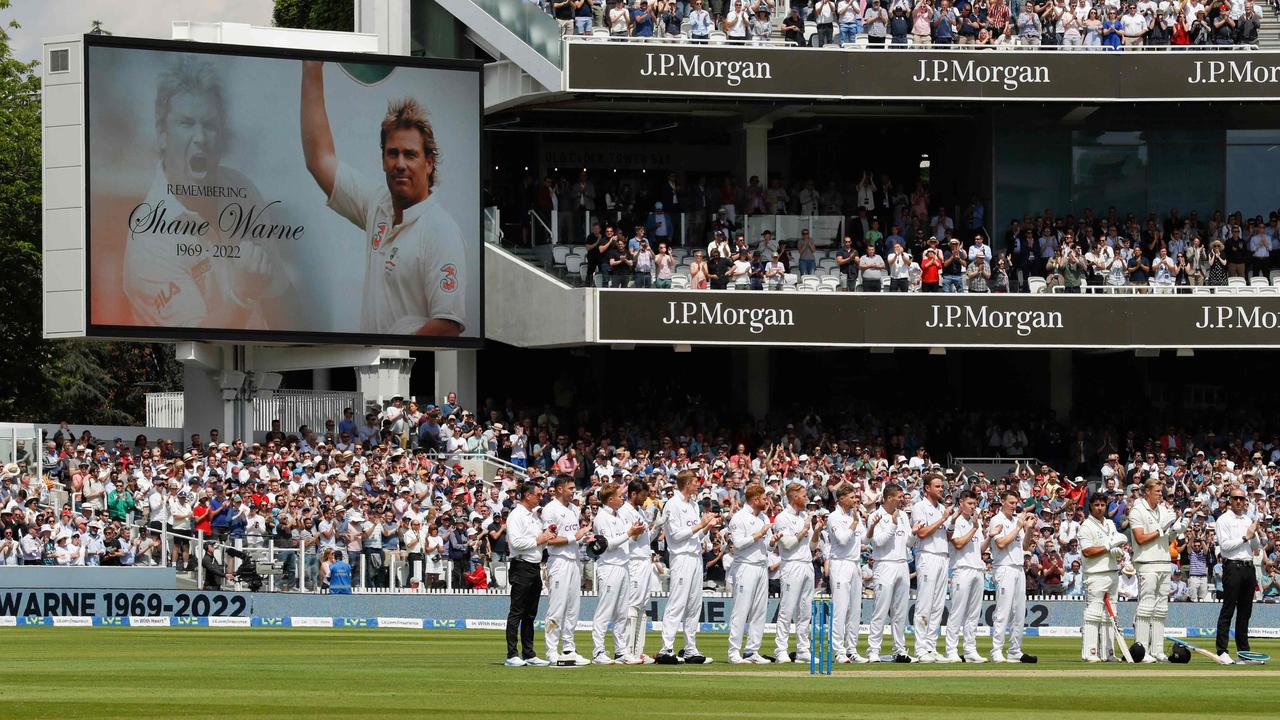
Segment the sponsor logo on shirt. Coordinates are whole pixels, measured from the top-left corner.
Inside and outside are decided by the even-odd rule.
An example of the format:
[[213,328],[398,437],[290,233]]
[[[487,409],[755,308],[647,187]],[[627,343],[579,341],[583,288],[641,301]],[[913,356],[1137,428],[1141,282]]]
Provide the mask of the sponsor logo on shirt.
[[375,232],[372,240],[372,244],[375,249],[380,247],[385,237],[388,227],[387,222],[378,222],[375,227]]

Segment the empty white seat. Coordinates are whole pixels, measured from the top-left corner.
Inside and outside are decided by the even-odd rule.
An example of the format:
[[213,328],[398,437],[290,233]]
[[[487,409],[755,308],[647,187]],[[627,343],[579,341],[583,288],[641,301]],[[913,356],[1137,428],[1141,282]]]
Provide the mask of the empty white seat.
[[1031,293],[1034,294],[1044,293],[1047,284],[1044,278],[1036,277],[1030,277],[1028,280],[1028,286]]
[[566,258],[570,255],[571,249],[569,246],[561,245],[552,246],[552,254],[554,263],[558,265],[562,265],[566,263]]
[[1208,286],[1194,286],[1192,289],[1192,294],[1199,295],[1213,295],[1213,288]]
[[798,280],[798,275],[794,273],[784,273],[784,285],[790,285],[794,286]]
[[1280,295],[1280,287],[1271,285],[1267,285],[1254,288],[1257,294],[1262,295]]
[[1232,287],[1243,286],[1247,285],[1245,278],[1241,277],[1236,277],[1235,276],[1227,278],[1227,285]]
[[1268,278],[1260,276],[1254,276],[1249,279],[1249,284],[1256,287],[1259,286],[1267,286],[1271,284]]
[[566,270],[571,273],[578,273],[583,266],[583,259],[580,257],[572,255],[566,257],[565,262]]

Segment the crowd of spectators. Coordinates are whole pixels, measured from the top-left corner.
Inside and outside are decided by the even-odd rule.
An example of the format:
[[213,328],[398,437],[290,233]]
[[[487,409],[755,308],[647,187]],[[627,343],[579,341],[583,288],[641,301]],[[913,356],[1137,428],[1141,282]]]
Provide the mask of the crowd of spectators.
[[[1109,497],[1108,514],[1123,532],[1140,481],[1151,475],[1163,480],[1166,502],[1190,519],[1189,529],[1171,545],[1172,600],[1209,599],[1220,576],[1212,532],[1228,491],[1243,487],[1250,497],[1248,514],[1263,521],[1267,540],[1256,560],[1263,600],[1280,600],[1280,530],[1276,510],[1280,435],[1251,430],[1230,435],[1187,433],[1173,426],[1146,437],[1134,431],[1065,438],[1047,426],[993,418],[986,430],[962,434],[974,451],[1029,457],[1038,443],[1046,463],[1016,463],[1004,474],[941,466],[924,444],[929,431],[906,422],[892,427],[870,417],[830,427],[813,411],[783,425],[733,431],[716,426],[665,429],[663,423],[570,427],[549,407],[529,413],[491,404],[478,416],[459,406],[451,395],[437,405],[394,400],[358,422],[351,411],[321,429],[275,430],[259,443],[194,436],[183,450],[168,442],[98,440],[65,426],[46,442],[43,477],[12,463],[0,475],[0,564],[99,565],[171,564],[190,569],[202,556],[196,537],[248,550],[270,544],[286,568],[278,589],[298,588],[298,550],[305,549],[309,590],[328,588],[330,564],[344,554],[358,586],[487,588],[506,559],[505,522],[516,483],[525,476],[544,482],[562,474],[575,478],[584,524],[598,511],[601,485],[640,478],[651,486],[649,509],[655,516],[674,491],[674,474],[688,469],[699,477],[698,499],[706,511],[732,514],[749,482],[766,486],[772,512],[781,511],[788,484],[805,486],[813,512],[829,512],[837,485],[851,482],[865,507],[875,505],[887,484],[899,484],[914,499],[927,472],[945,472],[948,496],[972,488],[986,517],[997,511],[1000,490],[1013,487],[1041,520],[1026,566],[1029,594],[1080,595],[1078,531],[1086,493],[1096,489]],[[709,586],[721,590],[733,552],[726,535],[711,535],[704,552]],[[489,455],[506,468],[487,483],[462,464],[468,452]],[[206,587],[222,587],[223,564],[206,562]],[[655,574],[665,576],[665,544],[658,536],[652,552]],[[1137,591],[1131,563],[1123,563],[1121,596]],[[820,551],[814,565],[821,586],[825,562]],[[173,533],[174,542],[161,542],[160,531]]]
[[[676,276],[684,276],[675,286],[696,289],[780,289],[797,278],[823,271],[838,275],[843,289],[870,291],[1016,292],[1029,290],[1038,277],[1046,289],[1077,293],[1085,287],[1142,291],[1228,285],[1232,278],[1263,278],[1265,285],[1280,267],[1280,210],[1252,217],[1217,211],[1207,218],[1173,208],[1166,215],[1125,213],[1109,206],[1101,215],[1086,207],[1079,216],[1047,208],[1040,214],[1015,219],[997,236],[987,229],[985,205],[975,196],[953,218],[946,205],[932,202],[927,184],[918,182],[910,194],[895,186],[890,177],[868,172],[842,192],[833,180],[820,190],[812,179],[791,187],[774,177],[766,186],[753,176],[743,188],[727,177],[712,186],[703,178],[683,187],[672,173],[661,185],[648,215],[616,210],[605,214],[618,220],[594,223],[583,242],[583,277],[598,287],[672,287]],[[840,216],[843,235],[830,253],[833,238],[812,236],[806,227],[797,238],[780,239],[762,222],[747,236],[750,215]],[[590,193],[594,209],[594,187],[585,175],[564,191],[569,198]]]
[[696,42],[722,38],[730,42],[767,42],[779,36],[790,45],[819,47],[850,44],[981,47],[1076,47],[1116,50],[1145,46],[1162,47],[1256,45],[1261,21],[1253,0],[1031,0],[838,0],[630,0],[533,0],[555,18],[563,35],[589,35],[598,30],[611,37],[652,38],[681,38]]

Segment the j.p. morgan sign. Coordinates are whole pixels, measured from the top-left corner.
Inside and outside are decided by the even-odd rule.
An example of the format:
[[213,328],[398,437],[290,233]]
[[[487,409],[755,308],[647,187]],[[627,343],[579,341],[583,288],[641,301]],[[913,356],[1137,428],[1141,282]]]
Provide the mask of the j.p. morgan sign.
[[1280,297],[1178,296],[1061,296],[942,294],[824,294],[710,291],[598,290],[598,341],[609,343],[639,343],[844,346],[885,345],[889,346],[1146,348],[1280,347]]
[[954,99],[1120,101],[1143,100],[1274,100],[1280,97],[1280,52],[1188,51],[1113,53],[1031,50],[997,51],[953,50],[819,50],[804,48],[733,46],[729,45],[574,41],[567,45],[566,89],[572,91],[663,94],[698,94],[859,99]]

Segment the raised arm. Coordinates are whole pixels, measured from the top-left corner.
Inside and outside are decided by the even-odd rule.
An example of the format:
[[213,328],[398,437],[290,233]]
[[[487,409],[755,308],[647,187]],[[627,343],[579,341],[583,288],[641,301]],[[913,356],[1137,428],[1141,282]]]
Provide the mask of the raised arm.
[[306,166],[327,198],[332,195],[338,164],[333,138],[325,107],[323,79],[323,61],[304,61],[301,86],[301,136]]

